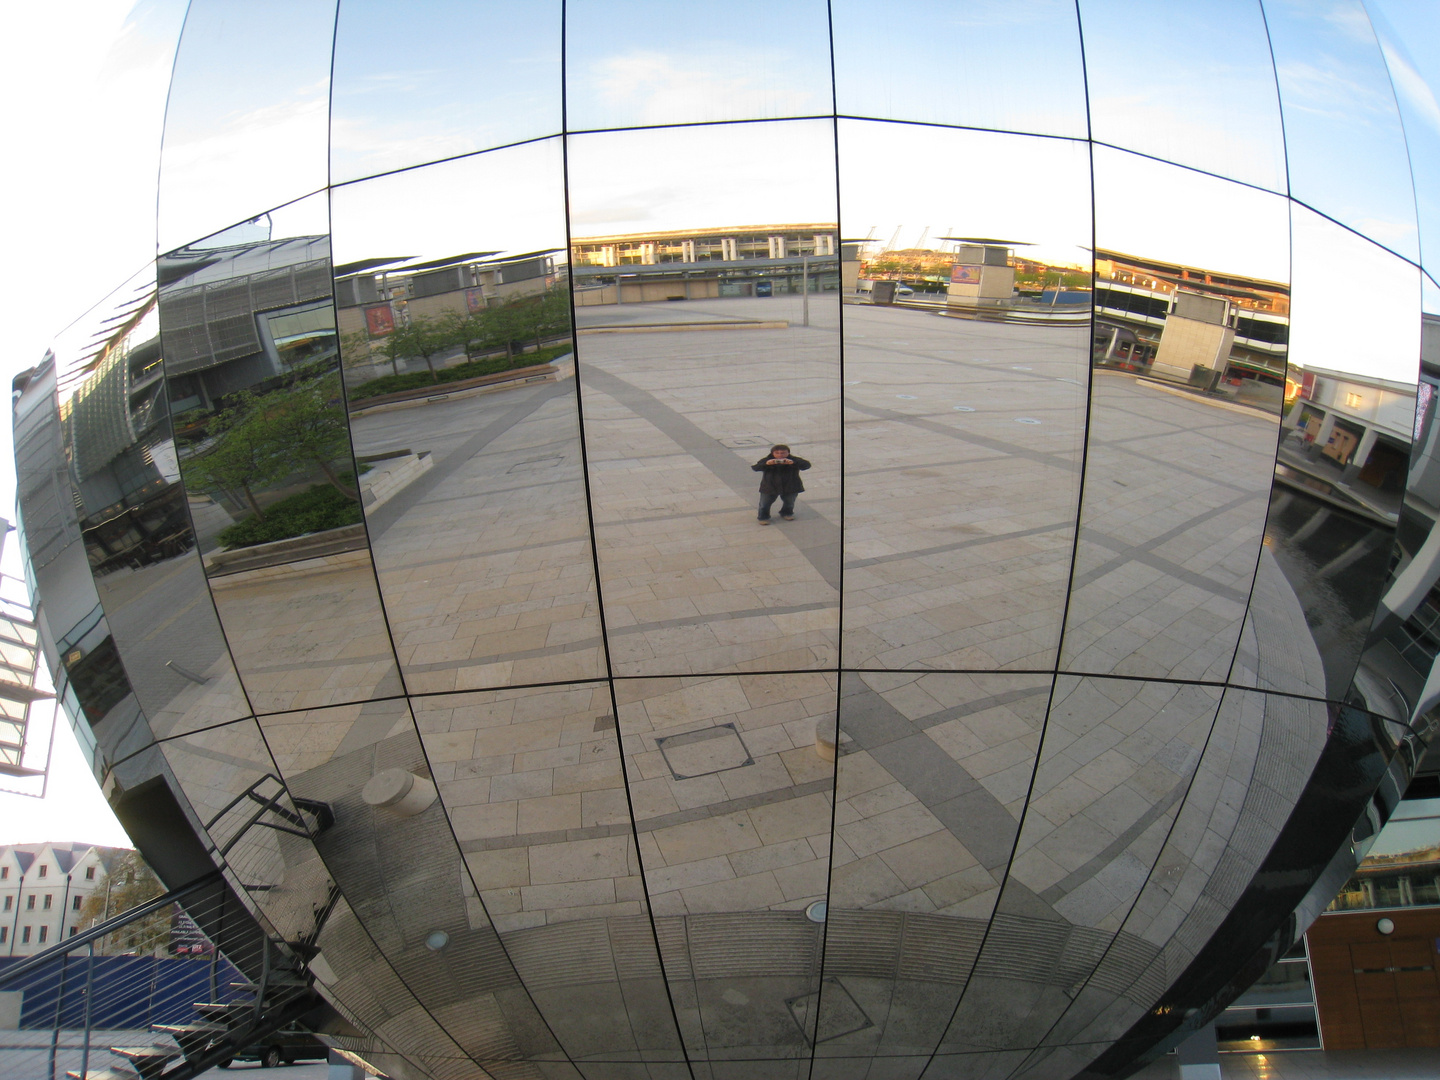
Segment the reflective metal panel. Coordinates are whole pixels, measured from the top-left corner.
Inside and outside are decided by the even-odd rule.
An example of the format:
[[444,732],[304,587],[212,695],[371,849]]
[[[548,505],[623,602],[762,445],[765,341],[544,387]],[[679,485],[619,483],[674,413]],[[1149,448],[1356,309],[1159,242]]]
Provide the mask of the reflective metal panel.
[[[1245,685],[1344,700],[1390,564],[1416,428],[1420,337],[1418,269],[1311,211],[1297,205],[1293,209],[1293,326],[1288,397],[1265,544],[1236,678]],[[1332,269],[1339,261],[1357,274],[1346,304],[1335,305]]]
[[1408,258],[1419,259],[1414,186],[1394,89],[1362,0],[1339,0],[1319,7],[1299,0],[1271,0],[1265,7],[1284,116],[1291,196]]
[[227,722],[249,713],[207,590],[182,485],[165,388],[154,272],[153,267],[116,292],[56,342],[60,364],[67,372],[61,406],[68,472],[91,575],[131,683],[157,737]]
[[1092,134],[1097,140],[1279,192],[1286,193],[1285,148],[1274,70],[1260,0],[1228,0],[1199,7],[1180,7],[1160,12],[1136,0],[1085,0],[1079,5],[1084,32]]
[[[1230,670],[1253,580],[1273,474],[1289,324],[1288,221],[1281,197],[1097,146],[1096,151],[1096,324],[1085,486],[1062,660],[1064,669],[1142,676],[1224,680]],[[1186,213],[1151,214],[1161,202],[1186,206]]]
[[661,970],[638,860],[608,684],[593,683],[414,699],[416,720],[437,787],[479,897],[525,985],[570,1058],[585,1063],[626,1060],[683,1063],[684,1057]]
[[808,1058],[823,992],[819,982],[822,905],[828,890],[833,800],[836,685],[833,674],[797,674],[625,681],[616,685],[619,726],[640,857],[666,975],[688,1052],[713,1060]]
[[827,5],[819,0],[801,0],[780,6],[757,0],[735,0],[719,19],[713,11],[654,0],[627,0],[619,4],[593,0],[571,0],[565,5],[567,129],[571,131],[624,127],[825,115],[832,111]]
[[[1429,632],[1440,597],[1440,531],[1435,528],[1440,509],[1440,425],[1436,425],[1436,390],[1440,388],[1440,316],[1422,315],[1421,370],[1414,415],[1413,439],[1403,497],[1397,513],[1394,544],[1389,553],[1388,568],[1371,627],[1346,699],[1399,723],[1411,732],[1422,733],[1433,721],[1440,674],[1436,673],[1434,635]],[[1334,583],[1338,588],[1345,579],[1337,575]]]
[[268,712],[397,694],[402,688],[379,603],[360,505],[364,483],[357,482],[345,420],[324,203],[317,199],[164,256],[159,265],[165,379],[184,484],[206,575],[242,683],[255,711]]
[[[1142,1017],[1219,928],[1264,861],[1299,800],[1324,747],[1331,719],[1324,703],[1282,696],[1227,690],[1192,783],[1159,859],[1116,941],[1019,1076],[1065,1078],[1075,1074],[1083,1064]],[[1151,953],[1143,970],[1135,971],[1135,948]]]
[[221,0],[191,0],[177,54],[167,105],[159,184],[159,251],[165,252],[243,220],[265,207],[277,206],[322,188],[327,181],[327,124],[329,80],[337,0],[264,1],[237,8]]
[[1136,978],[1159,950],[1122,928],[1174,825],[1217,713],[1221,692],[1211,687],[1059,676],[1039,752],[1039,762],[1005,884],[970,978],[939,1051],[941,1062],[956,1054],[1034,1048],[1109,954],[1121,962],[1114,977]]
[[328,900],[329,877],[310,836],[329,825],[323,810],[315,804],[295,804],[280,778],[255,721],[249,719],[162,741],[159,745],[171,772],[197,818],[196,825],[217,864],[225,869],[238,894],[247,898],[280,939],[291,942],[312,940]]
[[1018,5],[999,0],[982,0],[959,6],[940,0],[924,0],[906,5],[903,14],[882,12],[863,0],[836,0],[832,4],[837,109],[840,114],[1083,138],[1088,134],[1085,94],[1085,71],[1075,4],[1060,0],[1046,0]]
[[[449,1033],[439,1014],[426,1010],[376,946],[343,896],[336,904],[318,938],[320,952],[310,966],[317,976],[316,989],[358,1028],[375,1033],[383,1047],[399,1046],[416,1060],[395,1056],[393,1072],[403,1075],[462,1079],[474,1075],[474,1061]],[[376,1061],[366,1052],[366,1060]],[[384,1061],[388,1070],[392,1061]]]
[[[577,309],[577,350],[592,503],[613,670],[619,675],[823,667],[834,663],[839,586],[839,441],[838,254],[835,218],[833,125],[825,120],[577,135],[569,138],[572,281]],[[792,465],[766,465],[778,443],[793,453]]]
[[847,674],[841,699],[834,866],[829,897],[820,1023],[835,1023],[851,1005],[862,1022],[839,1026],[815,1048],[828,1065],[837,1059],[878,1057],[896,1078],[917,1076],[945,1031],[968,978],[999,894],[1025,807],[1051,683],[1049,675]]
[[[400,661],[410,691],[448,691],[602,676],[604,663],[583,476],[564,259],[565,234],[561,147],[559,139],[475,156],[342,187],[332,194],[337,266],[336,291],[350,422],[372,550]],[[404,215],[391,214],[397,203],[413,208]]]
[[406,702],[391,700],[261,717],[261,728],[292,796],[326,804],[336,823],[315,837],[316,847],[364,933],[419,1004],[433,1016],[446,1016],[446,1030],[470,1056],[484,1065],[517,1058],[565,1059],[515,972],[477,895],[434,787],[433,776]]
[[1435,96],[1440,87],[1440,61],[1428,43],[1440,38],[1440,12],[1433,5],[1371,0],[1365,8],[1383,55],[1403,126],[1415,194],[1420,261],[1434,275],[1440,275],[1440,187],[1435,180],[1440,176],[1440,105]]
[[[1090,334],[1091,224],[1088,149],[1070,141],[844,120],[840,126],[842,216],[848,236],[842,246],[847,524],[843,660],[847,665],[893,668],[1043,668],[1053,665],[1059,638],[1079,495]],[[909,163],[922,160],[935,183],[899,182]],[[969,175],[963,190],[938,178]],[[999,166],[971,171],[978,160]]]
[[98,778],[119,754],[138,750],[151,740],[150,730],[132,690],[89,571],[66,454],[64,429],[59,410],[55,354],[49,351],[40,365],[14,378],[12,400],[19,521],[24,533],[26,574],[33,584],[37,630],[47,658],[50,677],[92,773]]
[[486,2],[414,5],[398,17],[394,6],[369,0],[349,0],[341,5],[336,28],[330,127],[330,180],[337,183],[560,132],[561,128],[561,4],[556,0],[516,4],[492,0]]

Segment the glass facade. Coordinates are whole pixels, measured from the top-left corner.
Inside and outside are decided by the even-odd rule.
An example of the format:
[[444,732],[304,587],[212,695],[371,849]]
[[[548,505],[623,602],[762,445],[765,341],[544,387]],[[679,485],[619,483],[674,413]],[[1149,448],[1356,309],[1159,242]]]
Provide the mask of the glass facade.
[[[396,1076],[692,1080],[1120,1077],[1202,1026],[1291,947],[1348,878],[1418,770],[1436,721],[1440,484],[1433,412],[1440,371],[1440,290],[1426,270],[1432,98],[1389,22],[1372,27],[1367,6],[1222,0],[1181,11],[1117,0],[912,5],[896,20],[855,2],[707,7],[634,2],[232,5],[192,0],[178,48],[160,163],[157,260],[15,382],[19,498],[42,646],[111,801],[163,785],[180,813],[144,835],[193,835],[258,926],[296,947],[336,1016],[335,1037]],[[1346,94],[1315,76],[1316,64],[1344,72]],[[253,804],[289,826],[251,830]]]

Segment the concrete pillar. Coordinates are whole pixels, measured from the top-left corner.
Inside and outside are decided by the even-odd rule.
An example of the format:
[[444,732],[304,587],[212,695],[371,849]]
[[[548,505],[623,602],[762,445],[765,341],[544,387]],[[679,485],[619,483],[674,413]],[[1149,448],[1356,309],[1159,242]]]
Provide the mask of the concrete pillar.
[[1113,359],[1118,342],[1119,327],[1112,327],[1109,341],[1104,356],[1105,360]]
[[1367,428],[1358,445],[1350,463],[1346,465],[1343,475],[1345,481],[1353,480],[1365,466],[1378,438],[1378,433],[1376,428],[1372,426]]
[[1180,1080],[1221,1080],[1221,1072],[1218,1060],[1218,1044],[1213,1022],[1196,1032],[1177,1047]]
[[1327,410],[1315,440],[1309,449],[1310,457],[1317,456],[1327,443],[1334,428],[1335,420],[1335,412]]

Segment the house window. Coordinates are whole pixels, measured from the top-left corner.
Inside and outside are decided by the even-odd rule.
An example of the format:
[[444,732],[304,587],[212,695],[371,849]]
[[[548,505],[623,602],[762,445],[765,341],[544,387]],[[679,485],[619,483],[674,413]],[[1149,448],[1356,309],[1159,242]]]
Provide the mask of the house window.
[[86,867],[85,876],[86,880],[94,880],[96,876],[96,869],[94,866]]
[[34,910],[35,906],[35,895],[33,894],[26,898],[26,910]]
[[0,879],[8,879],[10,875],[10,868],[7,866],[3,867],[0,867]]
[[26,926],[22,928],[22,944],[27,944],[30,942],[31,934],[31,926]]
[[8,936],[8,927],[0,926],[0,944],[6,943]]
[[74,937],[78,931],[78,926],[71,926],[69,929],[69,936]]
[[72,910],[79,911],[82,906],[83,898],[78,895],[73,898],[72,906]]
[[45,943],[48,935],[48,926],[42,925],[39,929],[39,934],[38,939],[39,943]]
[[12,906],[13,897],[9,896],[5,896],[3,904],[3,910],[7,911],[11,910]]
[[53,903],[53,894],[45,894],[43,901],[43,910],[51,910]]
[[39,877],[43,878],[48,876],[48,865],[42,863],[39,868]]

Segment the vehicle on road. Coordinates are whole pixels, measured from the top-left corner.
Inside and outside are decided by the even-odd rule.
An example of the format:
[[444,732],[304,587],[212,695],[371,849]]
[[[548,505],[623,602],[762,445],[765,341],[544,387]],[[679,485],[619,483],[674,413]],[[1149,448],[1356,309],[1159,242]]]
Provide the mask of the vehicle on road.
[[221,1063],[220,1068],[227,1068],[235,1061],[258,1061],[263,1067],[272,1068],[302,1060],[325,1060],[328,1055],[328,1046],[310,1032],[298,1029],[287,1029],[269,1035],[262,1041],[245,1048],[228,1061]]

